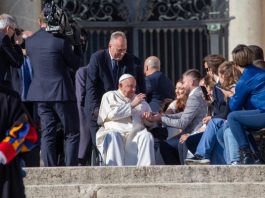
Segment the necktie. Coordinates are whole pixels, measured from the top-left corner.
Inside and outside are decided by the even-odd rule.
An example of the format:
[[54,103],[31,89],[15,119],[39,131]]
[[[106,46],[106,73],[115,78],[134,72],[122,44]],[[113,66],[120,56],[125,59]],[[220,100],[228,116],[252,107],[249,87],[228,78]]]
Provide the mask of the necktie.
[[113,77],[115,84],[117,82],[118,72],[118,61],[113,59],[112,59],[112,71]]

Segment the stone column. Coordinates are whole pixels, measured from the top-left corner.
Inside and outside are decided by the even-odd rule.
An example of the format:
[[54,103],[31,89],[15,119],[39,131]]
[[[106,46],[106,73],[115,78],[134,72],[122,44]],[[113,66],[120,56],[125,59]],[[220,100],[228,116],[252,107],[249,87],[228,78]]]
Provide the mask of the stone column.
[[264,0],[230,0],[230,15],[236,18],[230,22],[229,33],[229,56],[231,60],[231,52],[237,44],[244,44],[249,45],[253,44],[262,47],[265,52],[265,37],[264,33],[265,29],[264,25],[265,15],[264,13],[265,9],[265,4]]
[[24,29],[25,30],[36,31],[38,28],[37,20],[41,10],[41,0],[1,0],[0,3],[0,14],[4,13],[9,14],[15,17],[20,28]]

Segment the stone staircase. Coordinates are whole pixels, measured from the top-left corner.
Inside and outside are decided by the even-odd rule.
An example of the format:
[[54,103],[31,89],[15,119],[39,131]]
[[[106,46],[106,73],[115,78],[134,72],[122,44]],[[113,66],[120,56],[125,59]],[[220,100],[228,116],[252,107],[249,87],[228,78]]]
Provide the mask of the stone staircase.
[[71,167],[37,168],[26,168],[27,175],[24,180],[27,198],[51,198],[55,197],[64,198],[100,198],[107,197],[111,198],[124,197],[128,198],[135,197],[145,198],[168,197],[194,197],[198,198],[203,197],[223,197],[265,197],[265,166],[245,166],[162,166],[140,167]]

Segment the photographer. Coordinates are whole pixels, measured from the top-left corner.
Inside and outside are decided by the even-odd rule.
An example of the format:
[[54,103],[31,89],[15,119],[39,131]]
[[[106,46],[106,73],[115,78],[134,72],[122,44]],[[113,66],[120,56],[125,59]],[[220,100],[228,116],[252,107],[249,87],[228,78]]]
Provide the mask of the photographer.
[[22,51],[19,45],[23,42],[22,36],[15,33],[17,29],[17,25],[15,19],[11,16],[7,14],[3,14],[1,15],[0,16],[0,84],[6,86],[11,87],[11,81],[10,66],[13,67],[20,68],[23,61],[23,56]]
[[78,113],[74,88],[70,75],[70,70],[76,70],[79,66],[81,58],[74,53],[70,44],[64,35],[53,33],[49,31],[49,19],[43,10],[39,18],[39,22],[40,30],[35,33],[31,37],[27,38],[25,42],[27,54],[30,60],[32,67],[32,80],[28,91],[27,100],[36,102],[42,130],[41,147],[41,152],[45,167],[46,166],[57,166],[56,155],[56,135],[58,123],[62,123],[64,131],[65,151],[65,166],[72,166],[77,165],[77,160],[79,140],[79,126]]

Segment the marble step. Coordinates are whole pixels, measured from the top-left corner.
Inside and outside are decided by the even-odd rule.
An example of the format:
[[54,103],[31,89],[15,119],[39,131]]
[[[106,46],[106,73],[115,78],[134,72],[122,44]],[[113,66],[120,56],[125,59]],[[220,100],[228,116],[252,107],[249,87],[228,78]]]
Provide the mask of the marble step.
[[144,184],[146,183],[130,184],[75,184],[53,185],[26,185],[26,192],[27,198],[124,198],[122,197],[131,198],[174,198],[178,197],[185,198],[193,198],[191,197],[200,198],[232,198],[236,197],[257,198],[265,197],[265,183],[243,183],[237,182],[239,183],[161,183],[152,183]]
[[206,165],[204,166],[161,166],[139,167],[57,167],[49,168],[45,167],[37,168],[26,168],[25,170],[27,175],[24,179],[24,185],[48,185],[71,184],[132,184],[143,183],[147,184],[154,183],[154,184],[159,183],[161,184],[166,183],[265,183],[265,165],[253,166],[220,166]]

